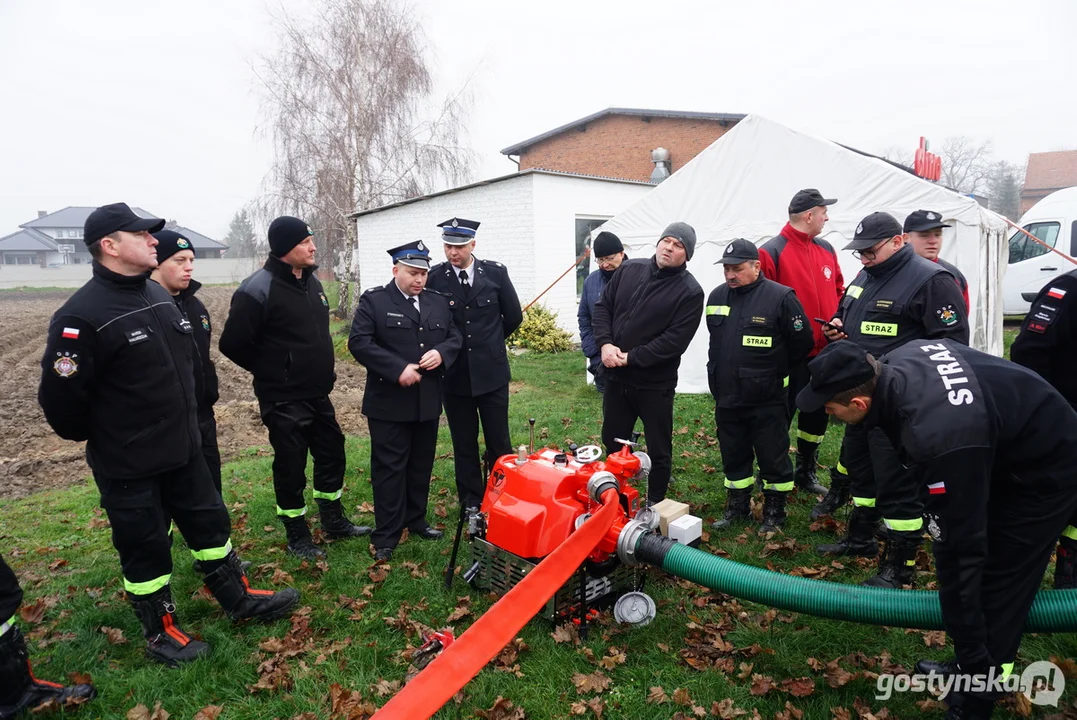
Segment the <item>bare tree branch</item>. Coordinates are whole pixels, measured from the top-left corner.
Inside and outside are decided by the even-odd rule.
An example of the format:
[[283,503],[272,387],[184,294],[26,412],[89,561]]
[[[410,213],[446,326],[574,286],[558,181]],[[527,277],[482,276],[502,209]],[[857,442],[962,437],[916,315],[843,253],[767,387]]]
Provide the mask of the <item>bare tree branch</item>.
[[988,177],[991,173],[992,159],[992,147],[989,140],[977,145],[971,138],[960,136],[947,138],[943,143],[939,154],[942,159],[941,183],[959,192],[973,194],[982,194],[985,190]]

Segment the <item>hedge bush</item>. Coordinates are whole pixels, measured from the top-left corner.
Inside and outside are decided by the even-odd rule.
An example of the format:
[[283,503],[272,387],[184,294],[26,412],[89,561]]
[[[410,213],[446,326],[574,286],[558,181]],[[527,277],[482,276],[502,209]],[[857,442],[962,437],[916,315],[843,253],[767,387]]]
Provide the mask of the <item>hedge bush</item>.
[[573,346],[570,334],[558,326],[556,319],[558,315],[542,305],[533,306],[524,313],[523,322],[510,338],[509,343],[514,347],[525,348],[536,353],[554,353],[572,350]]

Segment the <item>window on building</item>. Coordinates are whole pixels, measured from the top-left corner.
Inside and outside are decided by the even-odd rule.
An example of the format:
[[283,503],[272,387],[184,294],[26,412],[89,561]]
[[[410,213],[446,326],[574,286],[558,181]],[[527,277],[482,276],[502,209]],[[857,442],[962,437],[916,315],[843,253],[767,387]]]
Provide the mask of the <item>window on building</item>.
[[[576,257],[580,256],[586,248],[590,248],[594,230],[606,222],[610,217],[592,216],[577,217],[575,222],[576,242]],[[577,298],[581,297],[583,283],[590,272],[597,267],[590,255],[577,266],[576,282],[577,290]]]
[[1009,241],[1009,265],[1037,257],[1051,251],[1044,244],[1054,249],[1056,245],[1061,225],[1057,222],[1043,222],[1041,223],[1032,223],[1024,227],[1025,231],[1039,239],[1042,242],[1036,242],[1029,238],[1024,232],[1016,231]]

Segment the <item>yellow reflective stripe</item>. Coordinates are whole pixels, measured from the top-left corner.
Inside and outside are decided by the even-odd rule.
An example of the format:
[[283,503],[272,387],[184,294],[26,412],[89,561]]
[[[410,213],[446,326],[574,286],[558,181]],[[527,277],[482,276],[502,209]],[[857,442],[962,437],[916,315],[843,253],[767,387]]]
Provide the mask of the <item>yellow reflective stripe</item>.
[[200,550],[191,550],[192,556],[196,559],[203,562],[220,560],[225,558],[233,550],[229,539],[224,547],[211,548]]
[[148,595],[153,593],[168,585],[170,581],[170,574],[145,582],[133,582],[124,577],[124,587],[127,592],[134,595]]
[[174,521],[170,521],[170,527],[169,525],[168,535],[172,535],[174,533],[175,527],[175,523]]
[[292,518],[304,516],[306,512],[306,506],[296,509],[284,509],[279,506],[276,506],[276,511],[278,516],[288,517]]
[[922,517],[916,517],[918,518],[901,520],[884,518],[884,522],[887,528],[896,531],[914,531],[921,530],[923,526],[923,521]]
[[706,306],[706,315],[714,315],[727,316],[730,314],[731,306],[727,305]]
[[835,469],[838,473],[844,475],[848,475],[848,471],[846,467],[839,461],[836,464]]
[[13,627],[14,616],[10,618],[2,624],[0,624],[0,638],[9,630]]
[[315,499],[330,500],[339,500],[342,496],[342,488],[334,492],[330,493],[323,492],[315,490],[313,492],[313,496]]
[[863,321],[860,328],[861,333],[865,335],[883,336],[890,337],[896,337],[898,333],[898,325],[895,323],[881,323],[877,322]]
[[804,441],[816,444],[821,444],[824,439],[824,435],[814,435],[806,432],[798,428],[797,433],[797,438]]
[[1067,526],[1063,532],[1061,536],[1077,540],[1077,527],[1073,526]]
[[754,477],[749,477],[741,480],[732,480],[727,478],[724,482],[725,487],[728,489],[742,489],[751,487],[754,483]]
[[852,499],[855,506],[862,507],[876,507],[876,498],[869,498],[855,497],[855,495]]
[[1002,675],[1002,679],[1007,678],[1013,671],[1014,665],[1013,661],[1009,663],[1005,663],[1001,665]]
[[781,492],[789,492],[793,490],[794,486],[794,482],[790,481],[790,482],[781,483],[773,484],[775,483],[764,482],[764,490],[769,490]]
[[783,388],[787,388],[789,385],[790,380],[789,376],[787,376],[783,378]]
[[752,335],[742,336],[742,345],[746,347],[762,347],[769,348],[773,346],[773,338],[769,337],[756,336]]
[[863,291],[863,288],[855,285],[851,285],[847,287],[846,292],[847,295],[855,299],[860,297]]

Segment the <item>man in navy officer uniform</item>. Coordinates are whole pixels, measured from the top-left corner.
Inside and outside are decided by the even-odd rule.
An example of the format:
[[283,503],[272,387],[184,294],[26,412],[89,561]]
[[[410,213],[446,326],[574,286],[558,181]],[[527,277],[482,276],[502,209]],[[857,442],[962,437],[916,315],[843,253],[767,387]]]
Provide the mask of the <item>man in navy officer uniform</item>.
[[426,516],[430,477],[435,453],[441,407],[443,375],[456,359],[464,342],[453,322],[447,298],[426,288],[430,254],[421,240],[388,250],[394,262],[393,280],[383,287],[372,288],[362,295],[353,319],[348,346],[354,358],[368,370],[362,410],[368,419],[371,442],[371,479],[373,488],[376,526],[372,535],[376,561],[389,560],[405,528],[422,539],[439,539],[443,533],[429,526]]
[[462,335],[464,347],[457,362],[447,370],[443,386],[445,411],[453,443],[456,481],[461,507],[466,513],[481,506],[486,479],[481,476],[477,431],[481,420],[488,464],[512,450],[508,421],[508,388],[510,374],[505,341],[522,323],[522,308],[505,266],[498,262],[474,257],[478,221],[453,218],[440,224],[447,261],[430,268],[429,288],[446,295],[454,322]]

